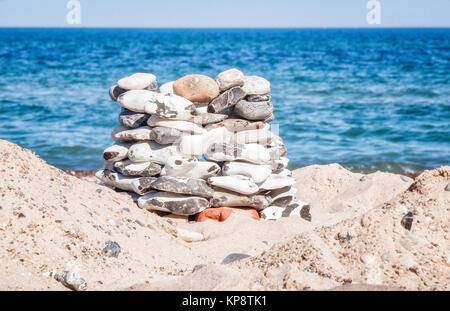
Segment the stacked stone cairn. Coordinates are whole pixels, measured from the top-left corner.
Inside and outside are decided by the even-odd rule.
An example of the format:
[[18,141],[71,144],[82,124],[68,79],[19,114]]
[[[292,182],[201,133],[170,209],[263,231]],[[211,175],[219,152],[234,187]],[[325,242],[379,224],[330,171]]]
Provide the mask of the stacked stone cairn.
[[104,169],[95,174],[106,185],[123,190],[136,193],[139,207],[153,211],[161,211],[184,216],[194,215],[208,208],[227,207],[246,207],[256,209],[262,218],[266,220],[295,215],[310,221],[309,205],[296,199],[295,181],[292,177],[292,172],[286,168],[288,164],[287,151],[281,138],[270,130],[270,123],[274,118],[270,92],[270,82],[261,77],[245,75],[237,69],[230,69],[219,74],[215,80],[207,76],[195,74],[185,76],[173,82],[168,82],[158,87],[156,76],[148,73],[138,73],[122,78],[109,91],[110,97],[123,108],[119,116],[119,125],[111,133],[115,143],[103,152],[105,163]]

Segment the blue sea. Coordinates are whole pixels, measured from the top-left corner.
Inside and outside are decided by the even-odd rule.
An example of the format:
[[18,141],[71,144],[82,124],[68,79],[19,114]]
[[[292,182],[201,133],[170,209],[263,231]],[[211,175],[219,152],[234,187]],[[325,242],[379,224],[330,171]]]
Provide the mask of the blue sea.
[[264,76],[271,82],[273,103],[275,107],[275,123],[279,124],[281,137],[285,140],[291,167],[337,162],[354,171],[375,171],[414,172],[450,163],[450,29],[5,29],[0,29],[0,138],[11,141],[34,151],[49,163],[63,169],[90,170],[102,168],[102,150],[113,142],[109,133],[117,125],[118,105],[109,99],[108,88],[120,78],[135,72],[153,72],[161,84],[191,73],[200,73],[214,77],[222,71],[235,66],[247,74]]

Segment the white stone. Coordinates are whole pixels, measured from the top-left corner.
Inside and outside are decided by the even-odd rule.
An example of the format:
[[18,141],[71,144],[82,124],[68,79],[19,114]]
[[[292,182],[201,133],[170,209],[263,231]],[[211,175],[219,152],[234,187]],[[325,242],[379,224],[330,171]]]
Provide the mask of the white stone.
[[162,176],[166,175],[168,176],[181,177],[186,176],[186,174],[196,166],[198,162],[198,159],[194,157],[189,157],[182,155],[175,155],[177,156],[172,156],[168,158],[165,165],[161,171]]
[[147,73],[136,73],[129,76],[123,78],[118,81],[118,86],[125,90],[156,90],[157,86],[157,80],[155,75]]
[[111,135],[112,139],[116,141],[120,140],[127,141],[146,141],[150,140],[151,128],[147,126],[143,126],[138,128],[132,129],[129,128],[125,126],[118,126],[112,131]]
[[138,142],[131,146],[128,152],[128,158],[134,162],[146,162],[150,161],[165,165],[168,159],[172,156],[181,155],[177,149],[177,146],[171,145],[161,145],[157,143],[153,142]]
[[114,162],[122,160],[127,158],[128,152],[131,145],[130,143],[118,142],[115,143],[115,144],[105,149],[103,153],[103,159],[106,161]]
[[267,149],[260,145],[256,144],[244,144],[246,145],[238,144],[215,143],[210,145],[204,155],[207,159],[213,161],[217,162],[228,161],[237,161],[239,160],[259,164],[270,164],[270,155]]
[[284,187],[291,186],[295,185],[295,179],[291,177],[272,174],[271,174],[267,180],[258,187],[262,190],[272,190],[279,189]]
[[161,85],[159,89],[159,92],[164,95],[174,94],[173,87],[173,85],[174,81],[169,81],[171,82],[167,82]]
[[268,220],[276,220],[281,218],[282,216],[282,214],[285,209],[284,207],[274,206],[270,206],[268,207],[262,211],[260,213],[261,218],[267,221]]
[[180,120],[173,120],[152,115],[148,120],[147,123],[149,126],[154,127],[158,126],[172,128],[176,129],[180,131],[187,132],[194,134],[203,134],[207,132],[205,129],[198,125],[194,123],[186,121]]
[[246,176],[237,175],[233,176],[223,176],[211,177],[208,179],[208,183],[214,186],[218,187],[239,193],[247,195],[255,194],[259,191],[258,187],[252,179]]
[[216,81],[219,86],[220,91],[224,91],[236,86],[243,86],[244,84],[244,74],[240,71],[234,68],[222,72],[216,77]]
[[232,118],[213,124],[207,125],[206,128],[208,131],[218,127],[223,127],[227,128],[230,132],[236,132],[252,130],[259,129],[267,129],[270,125],[261,121],[252,121],[241,119]]
[[120,106],[129,110],[136,112],[145,113],[162,117],[180,120],[188,120],[193,117],[195,110],[194,104],[185,98],[174,94],[166,95],[152,91],[142,90],[132,90],[120,95],[117,100]]
[[254,143],[259,144],[264,146],[269,145],[271,144],[273,140],[276,140],[276,135],[271,132],[267,130],[259,129],[254,129],[256,130],[241,131],[234,134],[232,141],[237,143],[240,144],[252,144]]
[[97,172],[96,172],[95,176],[105,184],[112,187],[127,191],[134,191],[131,182],[137,178],[135,177],[127,177],[115,172],[105,170],[101,170]]
[[248,95],[264,95],[270,93],[270,82],[267,80],[261,77],[255,76],[245,76],[244,78],[244,82],[243,89],[246,93]]
[[222,170],[222,174],[225,176],[241,175],[249,177],[256,183],[261,183],[265,181],[271,174],[272,170],[270,165],[260,165],[242,162],[232,161],[234,162],[227,162],[223,164]]

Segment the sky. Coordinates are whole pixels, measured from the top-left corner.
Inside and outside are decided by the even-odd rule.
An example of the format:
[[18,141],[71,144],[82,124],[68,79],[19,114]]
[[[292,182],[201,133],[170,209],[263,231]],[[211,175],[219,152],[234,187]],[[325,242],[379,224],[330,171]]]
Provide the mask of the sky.
[[246,27],[253,28],[265,27],[269,28],[286,27],[444,27],[450,27],[450,0],[377,0],[381,6],[381,24],[367,24],[366,17],[370,10],[366,6],[369,0],[222,0],[71,0],[80,2],[80,24],[68,24],[66,17],[70,10],[66,7],[69,0],[0,0],[0,27],[137,27],[146,28],[150,27],[165,28],[179,27],[196,28]]

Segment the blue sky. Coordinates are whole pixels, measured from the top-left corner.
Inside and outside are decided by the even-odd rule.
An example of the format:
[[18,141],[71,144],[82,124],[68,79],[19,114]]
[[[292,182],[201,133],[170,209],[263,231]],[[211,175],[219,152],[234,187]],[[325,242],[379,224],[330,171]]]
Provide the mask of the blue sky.
[[[77,27],[450,27],[450,0],[378,0],[381,4],[381,25],[367,25],[366,16],[369,11],[366,7],[368,0],[228,0],[117,0],[78,0],[81,4],[81,24]],[[66,7],[68,0],[0,0],[0,27],[75,27],[66,23],[66,16],[69,11]]]

